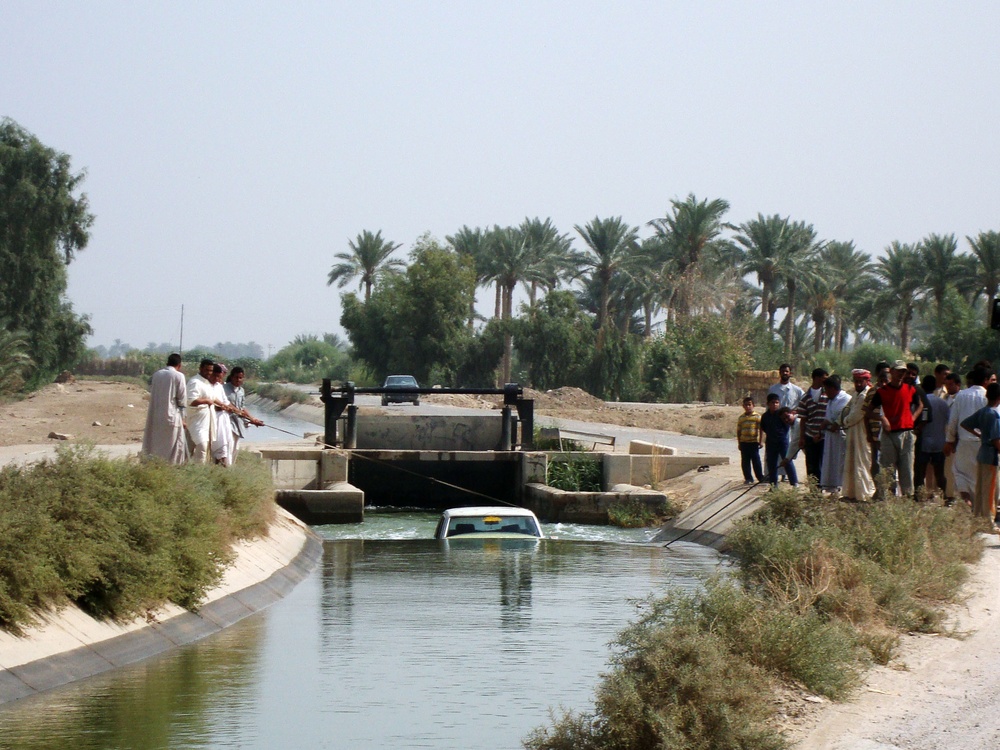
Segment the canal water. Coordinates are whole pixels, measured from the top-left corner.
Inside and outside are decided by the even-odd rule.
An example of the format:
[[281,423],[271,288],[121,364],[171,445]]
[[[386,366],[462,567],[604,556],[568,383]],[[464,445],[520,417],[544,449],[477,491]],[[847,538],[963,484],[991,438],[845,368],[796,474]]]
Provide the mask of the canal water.
[[413,748],[504,750],[518,747],[531,729],[548,724],[551,712],[589,710],[600,674],[607,666],[612,639],[636,614],[644,599],[677,587],[694,587],[724,564],[712,549],[681,543],[666,548],[646,543],[653,531],[567,525],[545,525],[546,540],[437,541],[432,539],[435,513],[370,509],[362,525],[315,527],[325,541],[318,567],[283,600],[215,636],[137,664],[0,707],[0,748],[137,748],[343,748],[351,750]]

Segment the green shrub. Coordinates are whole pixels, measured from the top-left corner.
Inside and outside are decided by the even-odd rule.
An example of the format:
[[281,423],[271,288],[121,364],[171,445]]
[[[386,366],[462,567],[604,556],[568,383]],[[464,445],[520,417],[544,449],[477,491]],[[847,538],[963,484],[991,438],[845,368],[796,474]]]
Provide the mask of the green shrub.
[[267,466],[243,454],[232,469],[205,465],[171,466],[159,461],[113,460],[87,447],[60,448],[56,458],[26,467],[4,467],[0,476],[0,626],[16,632],[34,620],[35,613],[68,598],[96,617],[127,618],[167,601],[194,609],[207,589],[217,583],[231,557],[232,542],[263,533],[273,513],[273,490]]
[[548,466],[546,484],[554,488],[574,492],[598,492],[602,490],[602,466],[600,460],[582,456],[568,456],[564,458],[554,458],[549,461]]
[[677,510],[667,501],[658,508],[654,507],[647,503],[635,498],[629,498],[625,500],[610,504],[607,511],[610,525],[626,528],[642,528],[649,527],[662,523],[664,519],[671,518],[677,514]]
[[594,712],[554,717],[551,727],[535,730],[524,743],[531,750],[757,749],[785,747],[781,733],[770,726],[769,696],[774,683],[794,684],[835,699],[846,697],[870,662],[888,663],[902,631],[941,629],[941,605],[954,600],[966,575],[965,563],[978,560],[982,549],[978,523],[965,508],[950,509],[895,499],[867,504],[847,504],[826,498],[812,486],[800,491],[776,488],[766,495],[766,504],[728,536],[739,565],[737,577],[710,579],[702,591],[677,593],[643,602],[643,616],[620,634],[609,672],[598,686]]

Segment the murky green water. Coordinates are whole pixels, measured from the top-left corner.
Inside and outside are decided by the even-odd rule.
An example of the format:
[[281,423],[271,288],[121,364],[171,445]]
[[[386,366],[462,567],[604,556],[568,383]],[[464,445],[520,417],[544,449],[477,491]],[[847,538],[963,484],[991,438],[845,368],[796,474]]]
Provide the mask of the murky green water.
[[5,748],[411,748],[517,748],[529,730],[547,722],[550,708],[588,709],[613,636],[635,615],[635,600],[674,586],[695,586],[700,576],[718,569],[716,553],[696,545],[652,546],[622,543],[644,539],[649,533],[593,527],[547,527],[545,531],[562,539],[451,543],[429,540],[435,516],[424,513],[371,514],[363,527],[320,527],[328,538],[320,566],[284,600],[220,634],[167,655],[0,708],[0,747]]

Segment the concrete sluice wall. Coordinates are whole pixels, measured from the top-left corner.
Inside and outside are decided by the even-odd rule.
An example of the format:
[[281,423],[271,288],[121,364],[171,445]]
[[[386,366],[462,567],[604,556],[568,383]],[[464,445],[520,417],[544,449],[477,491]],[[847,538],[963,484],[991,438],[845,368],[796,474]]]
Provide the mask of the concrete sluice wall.
[[429,454],[415,451],[398,452],[356,450],[351,452],[347,482],[365,492],[365,505],[423,508],[437,510],[465,505],[515,504],[520,503],[520,455],[515,453],[457,452]]

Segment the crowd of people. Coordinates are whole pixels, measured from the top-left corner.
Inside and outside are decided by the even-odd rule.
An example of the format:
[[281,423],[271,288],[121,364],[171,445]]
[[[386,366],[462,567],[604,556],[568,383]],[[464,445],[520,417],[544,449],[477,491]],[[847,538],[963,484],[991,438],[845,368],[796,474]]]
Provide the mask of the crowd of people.
[[[919,364],[900,361],[879,363],[873,372],[859,368],[852,371],[853,394],[844,390],[841,378],[819,367],[812,371],[810,388],[804,389],[792,382],[789,364],[779,367],[779,381],[768,390],[765,413],[757,413],[752,396],[743,400],[744,413],[737,419],[736,434],[745,482],[798,483],[794,460],[800,451],[804,454],[806,475],[825,491],[849,501],[860,502],[883,498],[886,492],[929,501],[938,496],[951,507],[959,498],[971,507],[975,515],[989,520],[997,531],[998,459],[1000,455],[1000,386],[989,362],[978,362],[963,378],[941,363],[921,379]],[[763,467],[760,458],[761,447],[766,453]]]
[[158,457],[172,464],[210,462],[224,466],[230,466],[235,459],[238,443],[249,426],[263,426],[263,422],[251,416],[245,408],[245,371],[240,367],[229,368],[210,359],[201,360],[198,373],[185,382],[180,353],[169,354],[166,366],[154,373],[151,380],[149,405],[142,447],[142,455]]

